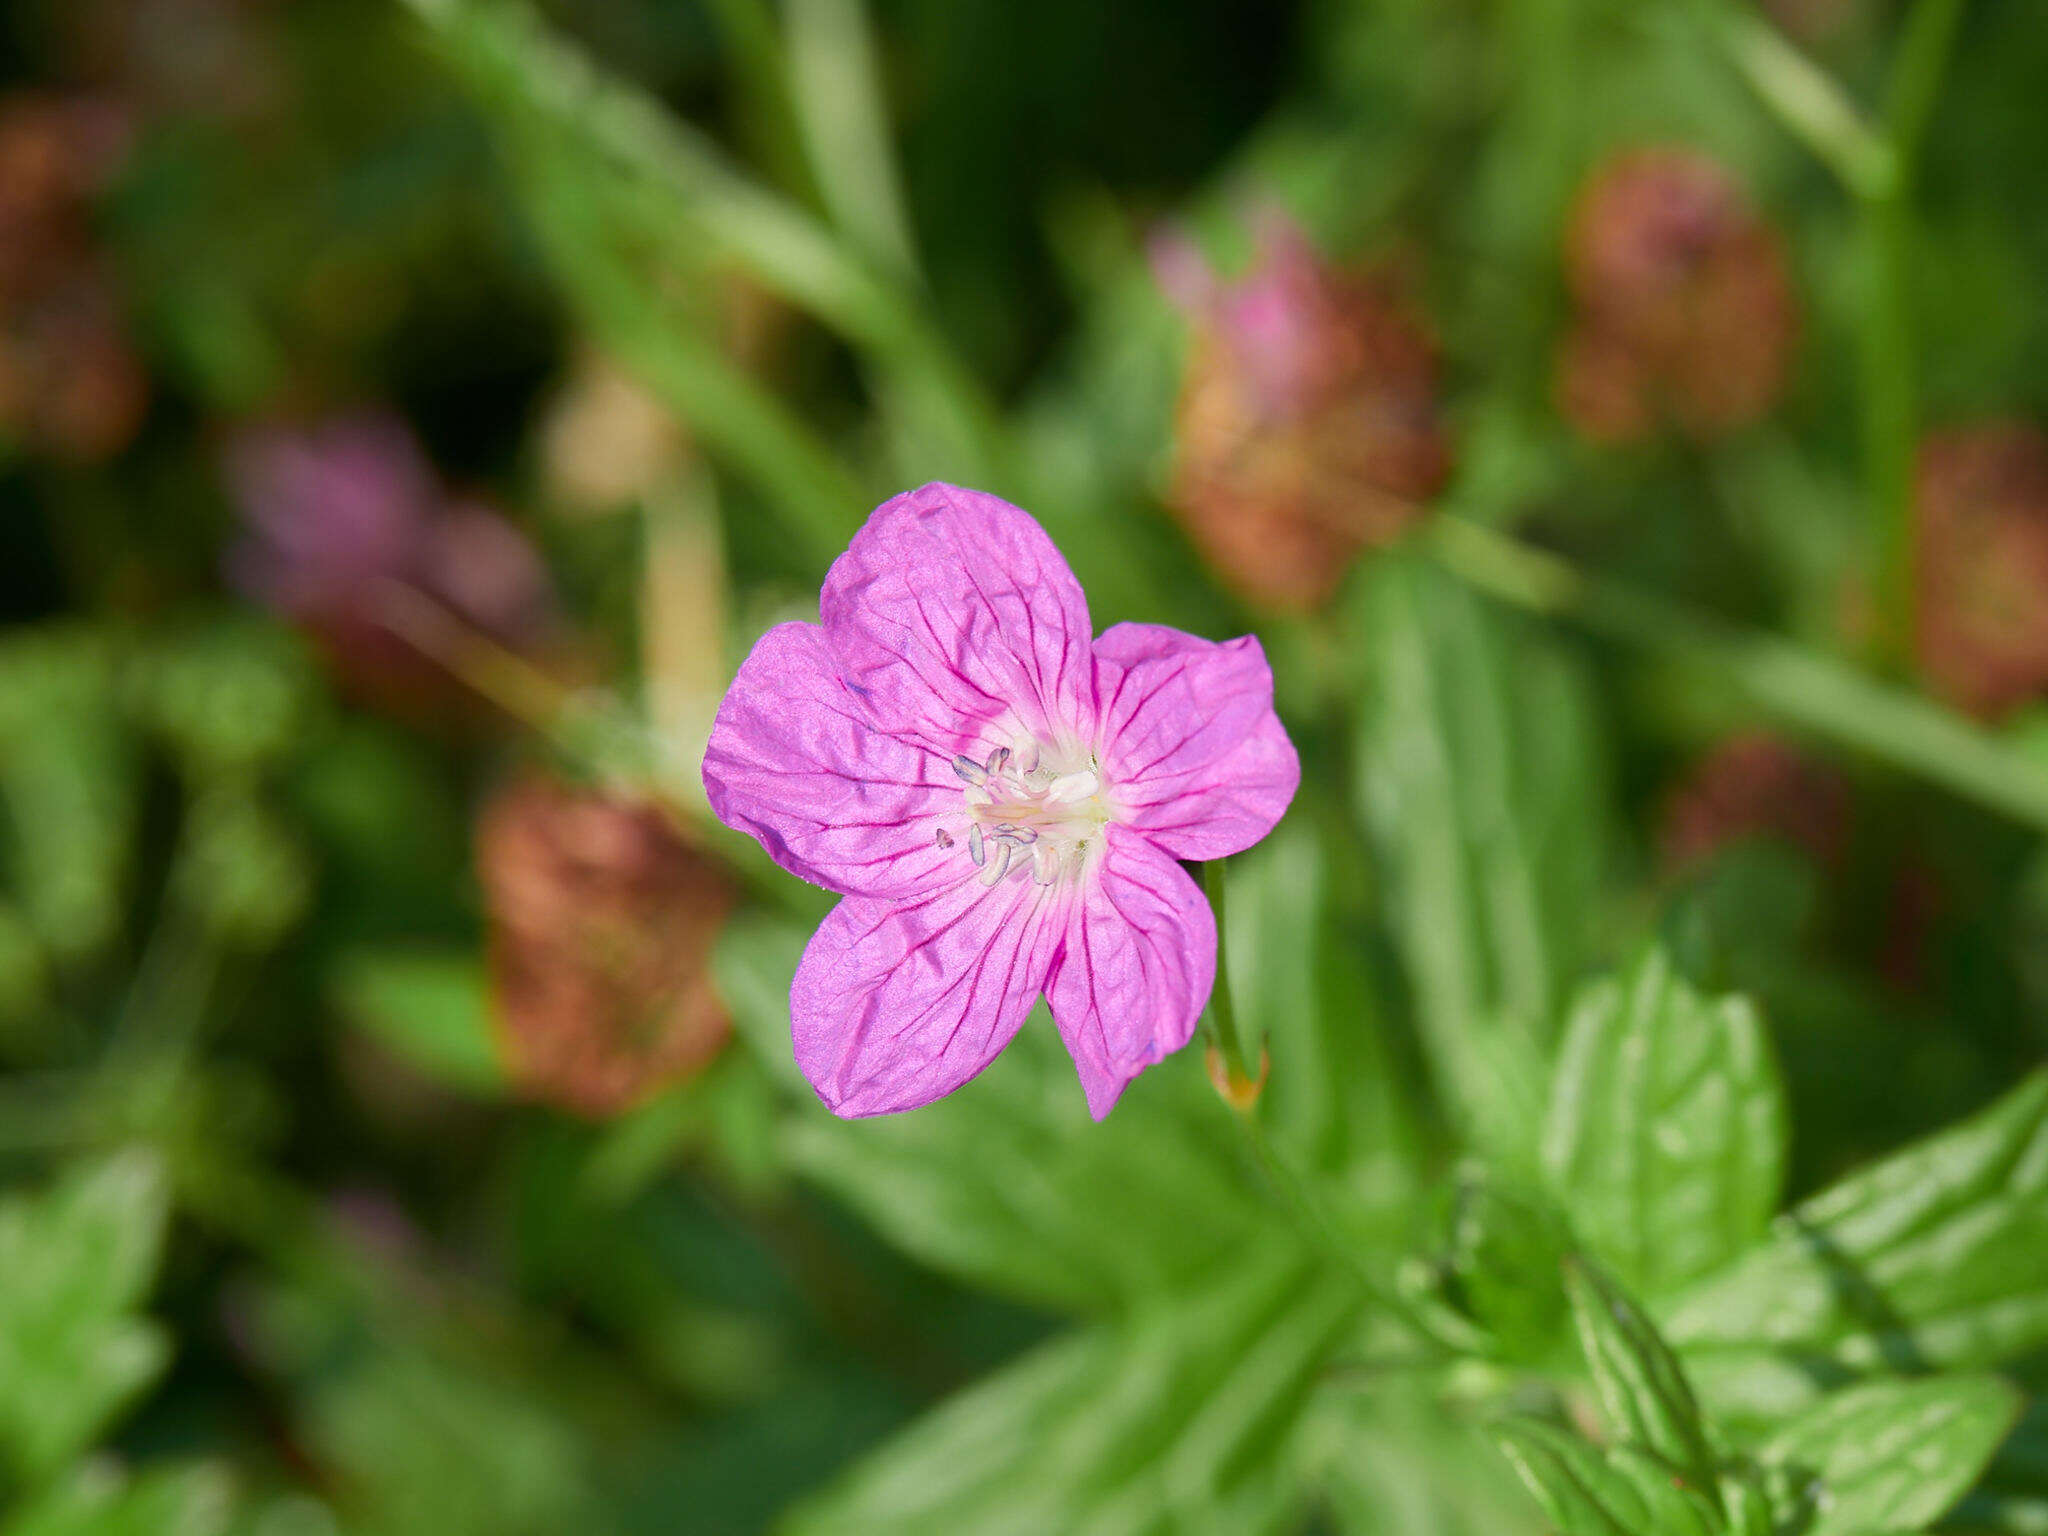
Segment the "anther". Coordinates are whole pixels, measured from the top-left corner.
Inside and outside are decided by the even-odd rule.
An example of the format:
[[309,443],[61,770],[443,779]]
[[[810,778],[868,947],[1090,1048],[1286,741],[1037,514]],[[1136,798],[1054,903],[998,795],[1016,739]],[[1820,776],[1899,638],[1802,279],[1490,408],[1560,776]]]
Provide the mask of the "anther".
[[937,828],[936,833],[936,846],[941,849],[950,849],[954,844],[954,838],[943,828]]
[[978,822],[971,825],[969,831],[969,849],[972,862],[978,867],[983,866],[986,860],[986,850],[981,826]]
[[963,755],[955,755],[951,765],[957,776],[970,785],[980,786],[987,782],[988,774],[982,766]]
[[999,844],[1000,850],[1000,858],[989,863],[979,878],[981,885],[991,888],[1000,882],[1009,871],[1014,845],[1007,841],[1003,841]]
[[1012,750],[1008,747],[999,747],[991,752],[986,764],[986,773],[992,777],[1000,775],[1012,757]]

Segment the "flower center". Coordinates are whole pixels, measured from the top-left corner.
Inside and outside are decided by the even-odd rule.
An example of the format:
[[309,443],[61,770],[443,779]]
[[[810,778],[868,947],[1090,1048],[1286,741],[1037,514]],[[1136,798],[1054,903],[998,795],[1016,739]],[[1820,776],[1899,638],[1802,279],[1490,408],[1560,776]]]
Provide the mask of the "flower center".
[[[951,764],[964,785],[967,850],[983,885],[992,888],[1007,877],[1029,877],[1041,886],[1053,886],[1085,869],[1092,852],[1102,846],[1101,829],[1114,815],[1093,753],[1060,754],[1033,740],[1018,752],[1007,746],[994,749],[982,764],[960,755]],[[936,835],[941,848],[954,844],[951,835],[942,828]]]

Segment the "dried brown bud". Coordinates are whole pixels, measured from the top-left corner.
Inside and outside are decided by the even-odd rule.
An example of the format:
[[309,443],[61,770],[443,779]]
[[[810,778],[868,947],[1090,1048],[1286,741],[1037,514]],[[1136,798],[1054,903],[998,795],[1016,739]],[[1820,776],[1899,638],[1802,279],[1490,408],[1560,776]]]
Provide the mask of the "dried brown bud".
[[709,957],[735,895],[717,866],[683,843],[667,814],[651,803],[608,796],[529,776],[502,790],[483,812],[476,837],[479,875],[492,921],[491,959],[499,1011],[513,1076],[529,1093],[588,1115],[611,1114],[705,1066],[729,1033],[729,1020],[714,990]]
[[148,379],[128,339],[117,291],[96,250],[90,226],[90,203],[120,154],[127,132],[118,112],[95,100],[30,92],[0,100],[0,434],[69,459],[94,460],[116,453],[131,440],[147,408]]
[[1847,838],[1849,791],[1842,777],[1769,734],[1744,734],[1727,739],[1702,758],[1670,794],[1663,811],[1660,842],[1665,868],[1675,871],[1695,865],[1730,844],[1752,838],[1773,838],[1806,850],[1824,864],[1839,860]]
[[1561,410],[1588,438],[1608,443],[1642,438],[1665,420],[1696,441],[1710,439],[1755,421],[1768,411],[1782,392],[1799,325],[1782,245],[1725,170],[1705,156],[1683,149],[1653,148],[1626,152],[1597,173],[1581,195],[1567,238],[1567,274],[1576,309],[1575,322],[1560,351],[1557,385]]
[[1186,246],[1155,251],[1162,280],[1195,318],[1197,330],[1179,400],[1171,503],[1200,550],[1225,579],[1256,601],[1281,609],[1310,609],[1328,598],[1360,551],[1389,541],[1411,522],[1448,474],[1449,450],[1437,416],[1435,351],[1430,337],[1403,309],[1382,277],[1340,271],[1321,261],[1292,226],[1270,227],[1254,268],[1234,284],[1220,285]]
[[2000,424],[1932,436],[1922,445],[1917,472],[1916,643],[1922,669],[1934,691],[1961,709],[1991,719],[2048,691],[2048,439],[2024,424]]

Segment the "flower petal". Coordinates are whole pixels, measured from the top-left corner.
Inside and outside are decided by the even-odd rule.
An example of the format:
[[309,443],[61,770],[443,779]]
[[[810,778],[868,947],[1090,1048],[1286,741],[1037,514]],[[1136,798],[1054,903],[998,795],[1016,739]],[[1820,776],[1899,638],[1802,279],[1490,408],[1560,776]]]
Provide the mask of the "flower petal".
[[994,495],[935,483],[896,497],[877,510],[828,573],[820,599],[824,628],[847,682],[867,699],[876,719],[950,753],[983,739],[982,724],[1011,720],[1047,740],[1076,736],[1085,723],[1091,626],[1084,595],[1059,551],[1031,516]]
[[1093,645],[1103,771],[1128,824],[1178,859],[1211,860],[1241,851],[1262,839],[1284,814],[1300,782],[1299,758],[1273,708],[1272,674],[1257,638],[1246,636],[1220,644],[1157,625],[1119,624],[1106,631]]
[[1041,991],[1061,937],[1061,898],[1025,877],[986,890],[970,878],[912,903],[848,896],[828,915],[807,947],[792,984],[791,1005],[795,1060],[822,1100],[841,1117],[871,1116],[917,1107],[950,1093],[981,1071],[1018,1031]]
[[1188,1042],[1208,1000],[1215,976],[1217,929],[1207,900],[1179,864],[1141,836],[1111,824],[1107,852],[1092,881],[1068,912],[1064,951],[1046,991],[1053,1015],[1079,1072],[1092,1116],[1105,1118],[1132,1077]]
[[936,833],[944,826],[964,836],[962,786],[945,757],[876,727],[864,702],[843,683],[818,625],[787,622],[768,631],[754,647],[720,705],[701,770],[712,809],[722,823],[756,837],[775,861],[798,877],[843,893],[907,897],[957,878],[962,856],[939,845]]

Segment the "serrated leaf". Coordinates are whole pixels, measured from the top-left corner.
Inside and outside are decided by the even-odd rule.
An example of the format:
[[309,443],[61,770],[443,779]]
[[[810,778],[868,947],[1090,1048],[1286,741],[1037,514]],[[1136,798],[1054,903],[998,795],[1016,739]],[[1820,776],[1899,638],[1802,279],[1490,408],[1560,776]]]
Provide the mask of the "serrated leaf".
[[1303,1473],[1324,1491],[1336,1530],[1350,1536],[1535,1536],[1550,1530],[1484,1430],[1442,1402],[1428,1387],[1392,1375],[1372,1381],[1367,1390],[1320,1393],[1307,1413],[1301,1434]]
[[991,1067],[960,1091],[913,1114],[856,1122],[841,1121],[817,1104],[790,1061],[788,987],[804,935],[785,925],[740,921],[730,927],[715,958],[720,988],[743,1038],[788,1085],[794,1101],[783,1128],[785,1150],[799,1171],[842,1198],[888,1238],[927,1264],[1015,1297],[1064,1309],[1098,1311],[1203,1278],[1249,1251],[1302,1245],[1239,1150],[1243,1134],[1192,1061],[1169,1063],[1139,1079],[1106,1122],[1090,1121],[1071,1063],[1041,1008]]
[[1700,1488],[1712,1487],[1714,1466],[1699,1408],[1679,1363],[1643,1312],[1626,1294],[1589,1264],[1574,1261],[1566,1268],[1566,1286],[1578,1335],[1606,1416],[1620,1439],[1648,1450]]
[[1543,1163],[1555,1189],[1568,1198],[1575,1228],[1584,1242],[1622,1281],[1642,1294],[1656,1295],[1727,1262],[1763,1237],[1783,1191],[1788,1122],[1783,1086],[1762,1024],[1745,998],[1705,998],[1678,976],[1662,951],[1651,950],[1622,978],[1590,985],[1572,1012],[1554,1077],[1543,1147]]
[[1788,1470],[1806,1497],[1809,1510],[1794,1513],[1803,1536],[1856,1536],[1860,1532],[1917,1528],[1945,1515],[1978,1479],[2019,1415],[2022,1399],[2007,1382],[1986,1374],[1908,1381],[1882,1380],[1860,1384],[1829,1396],[1766,1442],[1757,1453],[1760,1462]]
[[1744,1359],[1781,1357],[1861,1371],[1986,1366],[2048,1344],[2048,1074],[2037,1075],[1978,1116],[1837,1183],[1780,1220],[1768,1241],[1688,1288],[1662,1313],[1665,1335],[1683,1354],[1711,1357],[1716,1375],[1741,1374]]
[[1699,1491],[1683,1485],[1671,1467],[1654,1457],[1627,1447],[1604,1451],[1545,1421],[1513,1417],[1491,1426],[1497,1442],[1561,1536],[1721,1536],[1724,1527],[1713,1505]]
[[1602,858],[1604,777],[1585,680],[1556,646],[1427,565],[1402,559],[1378,561],[1358,606],[1361,651],[1371,659],[1358,750],[1360,799],[1390,891],[1390,905],[1432,1071],[1456,1118],[1473,1142],[1519,1165],[1533,1160],[1546,1092],[1545,1056],[1561,1004],[1583,961],[1585,926]]
[[14,1514],[4,1527],[5,1536],[218,1536],[228,1530],[233,1514],[233,1489],[229,1477],[217,1467],[199,1466],[152,1470],[132,1479],[107,1463],[87,1463],[34,1502]]
[[1190,1298],[1141,1310],[1129,1322],[1092,1327],[1039,1349],[941,1406],[854,1470],[842,1484],[799,1507],[784,1529],[791,1536],[859,1536],[886,1531],[895,1536],[1035,1536],[1187,1531],[1250,1536],[1274,1528],[1290,1501],[1279,1474],[1283,1450],[1326,1353],[1356,1317],[1356,1297],[1339,1277],[1269,1255],[1244,1262],[1228,1281]]
[[78,1169],[43,1196],[15,1197],[0,1205],[0,1456],[31,1482],[50,1475],[93,1443],[114,1417],[160,1374],[170,1355],[169,1340],[155,1324],[133,1313],[155,1279],[169,1213],[163,1173],[155,1158],[138,1150]]
[[494,1095],[504,1092],[508,1080],[492,1021],[489,984],[482,961],[473,953],[367,952],[348,956],[337,967],[330,983],[338,1011],[379,1040],[405,1063],[437,1083],[473,1094]]

